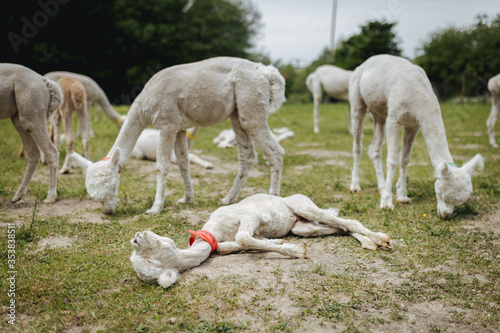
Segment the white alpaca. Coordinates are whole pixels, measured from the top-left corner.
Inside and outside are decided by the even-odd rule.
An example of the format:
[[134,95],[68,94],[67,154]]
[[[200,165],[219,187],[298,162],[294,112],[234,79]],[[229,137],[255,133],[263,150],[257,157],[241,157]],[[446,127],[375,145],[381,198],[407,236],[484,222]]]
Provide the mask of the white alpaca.
[[[72,77],[77,79],[84,85],[87,95],[87,104],[89,108],[92,104],[102,110],[107,117],[111,120],[120,128],[122,127],[126,116],[120,115],[112,106],[107,96],[100,86],[90,77],[80,74],[63,71],[48,72],[43,76],[54,81],[57,81],[63,77]],[[87,126],[90,137],[95,137],[91,126],[90,114],[87,121]],[[77,135],[81,136],[81,126],[79,122],[79,125]]]
[[[399,179],[397,183],[397,201],[406,203],[411,201],[407,194],[406,183],[407,169],[414,141],[419,128],[423,135],[435,173],[436,181],[435,186],[438,215],[443,218],[450,217],[456,206],[465,202],[472,193],[471,175],[476,167],[482,168],[485,159],[479,154],[459,168],[454,163],[449,149],[439,104],[428,79],[423,69],[402,58],[388,55],[378,55],[370,58],[355,70],[350,83],[350,95],[352,122],[354,134],[353,153],[354,162],[352,172],[351,191],[360,192],[359,177],[359,163],[361,159],[363,120],[368,107],[374,116],[374,137],[367,153],[373,162],[381,195],[380,208],[393,209],[392,194],[392,183],[398,163],[398,147],[400,126],[404,128],[403,138],[403,146],[401,150]],[[387,180],[385,180],[382,164],[382,149],[385,127],[387,127]]]
[[[227,130],[222,130],[216,138],[214,138],[212,142],[220,148],[234,148],[236,145],[236,137],[234,131],[231,129],[225,129]],[[284,126],[283,128],[277,128],[273,130],[274,137],[277,142],[281,142],[281,141],[294,136],[294,132]]]
[[[317,68],[313,73],[309,74],[306,80],[306,85],[313,96],[314,106],[313,113],[314,133],[319,133],[319,107],[321,103],[323,89],[329,96],[342,100],[349,101],[349,81],[353,73],[354,72],[330,65],[324,65]],[[350,131],[351,133],[351,123],[349,123]]]
[[150,231],[138,232],[131,241],[134,250],[130,259],[135,270],[141,280],[148,283],[158,283],[165,288],[175,283],[180,272],[199,265],[208,258],[213,251],[223,254],[247,250],[256,250],[276,252],[288,256],[299,258],[306,258],[306,246],[284,243],[282,238],[289,233],[303,237],[321,236],[340,233],[350,235],[361,241],[362,247],[375,251],[378,247],[390,248],[390,235],[370,231],[358,221],[339,218],[336,209],[320,209],[306,196],[298,194],[283,198],[265,194],[256,194],[245,199],[238,203],[217,209],[197,234],[200,238],[195,241],[189,249],[183,250],[177,248],[173,240],[159,236]]
[[488,88],[492,95],[492,105],[491,112],[487,121],[487,125],[489,136],[489,140],[492,147],[497,148],[498,146],[495,139],[495,133],[494,128],[497,121],[498,115],[500,111],[500,73],[490,79],[488,82]]
[[[160,138],[160,131],[155,129],[145,128],[139,137],[132,151],[131,156],[138,159],[145,159],[153,161],[156,161],[157,157],[156,155]],[[191,163],[199,165],[204,168],[212,170],[213,166],[210,162],[206,161],[194,154],[189,153],[188,158]],[[198,127],[187,129],[188,141],[188,150],[190,149],[197,134],[199,129]],[[171,162],[177,164],[177,160],[173,151],[172,150],[171,158]]]
[[71,155],[73,151],[74,138],[73,129],[73,112],[77,113],[82,130],[82,138],[85,156],[88,160],[89,157],[89,132],[87,126],[90,115],[87,106],[87,100],[85,88],[81,82],[73,77],[68,76],[60,78],[57,82],[61,89],[64,97],[64,101],[58,111],[53,116],[52,122],[54,134],[54,145],[59,148],[60,142],[60,122],[62,117],[65,135],[64,139],[66,143],[66,155],[64,163],[60,173],[69,173],[71,169]]
[[146,213],[157,214],[163,209],[166,178],[171,162],[171,153],[174,148],[184,183],[185,195],[177,203],[190,203],[193,198],[193,190],[189,170],[186,130],[191,127],[206,127],[221,123],[230,118],[232,126],[237,136],[239,156],[239,172],[228,195],[221,200],[224,205],[235,201],[248,176],[250,169],[258,161],[253,142],[260,148],[270,164],[271,172],[270,194],[279,195],[282,165],[284,150],[274,139],[267,122],[268,116],[279,108],[284,100],[285,80],[274,67],[251,62],[243,59],[226,57],[218,57],[194,63],[175,66],[162,70],[153,76],[133,103],[128,113],[127,119],[105,161],[100,161],[93,164],[75,155],[75,159],[86,169],[86,186],[90,196],[102,202],[106,213],[113,213],[116,208],[120,169],[128,159],[140,134],[150,124],[160,130],[160,142],[157,153],[157,186],[154,204]]
[[26,193],[32,177],[40,160],[40,149],[44,154],[49,167],[49,185],[48,194],[44,202],[49,203],[55,202],[57,195],[56,185],[57,181],[57,171],[59,159],[59,153],[50,139],[46,126],[47,119],[62,104],[63,96],[58,85],[54,82],[44,78],[35,72],[21,65],[2,63],[0,67],[0,119],[10,118],[21,137],[22,142],[25,148],[25,153],[27,161],[27,168],[21,184],[12,200],[14,202],[20,200]]

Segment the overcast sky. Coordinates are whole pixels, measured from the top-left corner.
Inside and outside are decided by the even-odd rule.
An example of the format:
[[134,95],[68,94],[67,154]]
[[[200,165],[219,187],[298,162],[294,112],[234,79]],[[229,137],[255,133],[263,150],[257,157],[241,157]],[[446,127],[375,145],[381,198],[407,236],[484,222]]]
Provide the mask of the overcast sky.
[[[500,13],[500,0],[338,0],[335,36],[335,43],[360,32],[360,26],[365,24],[369,21],[386,18],[389,22],[398,22],[395,29],[405,56],[413,59],[416,54],[416,50],[429,35],[439,29],[454,26],[460,28],[464,28],[474,24],[477,14],[487,14],[491,19]],[[262,16],[263,27],[257,41],[256,51],[270,55],[273,61],[279,60],[301,66],[307,66],[320,55],[323,49],[330,45],[330,37],[333,0],[252,0]]]

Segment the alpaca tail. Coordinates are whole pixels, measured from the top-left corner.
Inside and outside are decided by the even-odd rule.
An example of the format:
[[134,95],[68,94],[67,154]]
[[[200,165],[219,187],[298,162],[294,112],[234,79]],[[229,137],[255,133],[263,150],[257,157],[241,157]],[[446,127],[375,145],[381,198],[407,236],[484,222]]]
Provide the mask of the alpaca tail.
[[71,98],[75,107],[78,109],[82,107],[84,102],[86,98],[86,94],[85,89],[81,83],[79,82],[75,82],[70,85]]
[[42,78],[48,89],[50,94],[50,100],[47,112],[47,120],[53,113],[53,112],[59,108],[63,102],[63,94],[58,84],[55,82],[51,80],[44,77]]
[[274,66],[271,65],[267,66],[263,66],[262,71],[269,81],[270,85],[270,113],[273,113],[280,109],[282,105],[286,100],[285,95],[285,80],[278,70]]
[[306,85],[310,92],[312,93],[313,91],[312,86],[312,82],[315,75],[315,72],[311,73],[307,76],[306,81]]

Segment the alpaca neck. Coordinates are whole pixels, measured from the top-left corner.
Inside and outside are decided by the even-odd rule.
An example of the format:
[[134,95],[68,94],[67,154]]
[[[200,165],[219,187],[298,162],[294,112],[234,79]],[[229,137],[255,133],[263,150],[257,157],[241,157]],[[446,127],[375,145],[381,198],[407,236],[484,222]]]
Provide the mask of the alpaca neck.
[[442,162],[453,163],[453,159],[449,150],[444,123],[438,106],[435,112],[428,113],[426,119],[420,123],[423,136],[427,147],[431,162],[435,170]]
[[[202,239],[198,238],[194,241],[191,247],[185,250],[179,250],[178,256],[179,260],[180,267],[179,271],[183,271],[190,268],[195,267],[199,265],[207,259],[210,255],[212,251],[211,245],[206,241]],[[202,229],[211,232],[218,241],[223,241],[223,234],[218,230],[217,226],[213,225],[209,222],[207,222]]]
[[117,123],[121,116],[112,106],[108,99],[102,90],[101,91],[102,93],[97,103],[100,107],[106,116],[114,122]]
[[120,148],[120,164],[123,166],[129,158],[134,147],[141,133],[147,126],[147,124],[144,124],[140,119],[138,112],[133,111],[137,109],[133,104],[127,116],[127,120],[119,132],[118,136],[113,146],[107,156],[111,156],[117,148]]
[[209,243],[203,240],[196,240],[190,248],[184,250],[180,250],[177,254],[178,258],[178,270],[181,272],[194,267],[199,266],[203,262],[210,256],[211,252],[211,247]]

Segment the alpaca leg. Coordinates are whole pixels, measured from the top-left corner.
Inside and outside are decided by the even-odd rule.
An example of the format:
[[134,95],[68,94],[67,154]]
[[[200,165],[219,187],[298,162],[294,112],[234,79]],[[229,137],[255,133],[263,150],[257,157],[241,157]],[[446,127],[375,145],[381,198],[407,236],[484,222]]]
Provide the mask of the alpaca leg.
[[171,163],[170,159],[171,157],[171,153],[174,147],[175,141],[176,133],[171,130],[167,129],[160,129],[160,141],[157,150],[157,159],[156,163],[157,171],[157,185],[154,203],[150,209],[145,214],[157,214],[161,212],[163,208],[164,202],[164,196],[166,184],[166,180],[169,168]]
[[[337,216],[336,210],[332,209],[321,209],[307,197],[300,194],[299,194],[284,198],[283,199],[286,205],[298,216],[308,221],[317,221],[311,223],[313,225],[317,223],[327,225],[323,230],[318,227],[317,232],[325,232],[329,229],[338,233],[347,233],[358,239],[354,234],[358,234],[367,237],[370,241],[361,241],[363,248],[373,249],[373,245],[377,246],[389,248],[390,236],[384,233],[373,232],[364,226],[357,220],[343,219]],[[297,224],[297,228],[301,228],[301,224]]]
[[268,252],[276,252],[288,256],[300,258],[306,258],[306,250],[305,246],[286,243],[278,245],[275,240],[272,241],[264,239],[257,239],[253,237],[254,233],[261,221],[260,215],[252,214],[247,214],[240,218],[240,227],[235,237],[235,241],[240,244],[242,250],[260,250]]
[[56,148],[59,149],[60,145],[61,138],[60,127],[61,117],[59,109],[54,112],[54,113],[52,117],[51,125],[52,129],[52,140]]
[[73,112],[67,109],[66,108],[62,114],[62,117],[65,135],[66,150],[66,154],[64,163],[62,168],[59,172],[62,174],[70,172],[71,168],[71,155],[73,151],[74,138],[74,134],[72,129],[73,123]]
[[368,150],[368,154],[373,163],[377,179],[379,193],[381,193],[385,187],[385,180],[382,161],[382,151],[384,138],[385,118],[375,115],[374,118],[374,131],[373,140]]
[[209,162],[204,160],[198,156],[194,154],[190,153],[189,156],[189,161],[194,164],[198,165],[206,169],[211,169],[213,168],[213,164]]
[[230,118],[233,130],[235,134],[238,149],[239,169],[238,173],[228,194],[224,198],[220,200],[221,204],[226,205],[235,202],[248,176],[250,169],[256,164],[258,160],[253,143],[249,136],[242,127],[239,119],[237,115],[235,115]]
[[85,157],[86,159],[90,160],[89,149],[89,141],[90,135],[89,131],[88,126],[89,123],[88,118],[90,118],[90,114],[86,106],[86,102],[85,99],[82,108],[77,110],[77,114],[79,119],[79,123],[81,123],[82,135],[82,139]]
[[183,203],[191,203],[194,195],[193,192],[192,182],[190,176],[190,168],[188,154],[188,147],[186,135],[186,131],[182,131],[177,134],[174,148],[178,166],[182,176],[184,184],[185,193],[183,198],[177,201],[178,204]]
[[23,179],[12,200],[12,203],[19,201],[27,192],[29,184],[36,169],[39,163],[40,159],[40,152],[38,146],[34,140],[26,130],[24,130],[19,120],[18,114],[12,117],[12,121],[21,138],[22,143],[24,148],[24,153],[26,157],[27,167]]
[[490,145],[495,148],[498,148],[498,144],[496,143],[495,136],[495,132],[494,128],[497,121],[498,115],[500,111],[500,96],[496,96],[492,93],[492,105],[491,112],[488,118],[487,123],[489,138]]
[[[91,111],[89,106],[88,111],[88,117],[86,121],[86,127],[88,131],[89,135],[89,138],[93,138],[96,136],[95,135],[92,128],[91,119]],[[84,132],[82,124],[82,120],[81,119],[78,123],[77,130],[77,137],[82,137],[83,139],[83,134]],[[97,120],[97,110],[96,112],[96,122]]]
[[343,230],[337,227],[331,226],[325,224],[321,224],[316,221],[309,222],[297,221],[294,225],[290,231],[295,235],[301,237],[313,237],[329,235],[334,234],[341,234],[345,233]]
[[315,78],[312,83],[313,95],[314,106],[313,113],[313,117],[314,133],[319,133],[319,109],[322,97],[322,90],[321,83]]
[[[217,252],[222,255],[230,254],[231,253],[238,252],[246,250],[246,248],[242,246],[242,245],[235,241],[225,241],[227,242],[222,242],[218,243]],[[282,245],[285,241],[282,239],[267,239],[264,241],[269,242],[278,245]]]
[[360,96],[357,100],[351,100],[351,120],[353,132],[353,164],[351,180],[350,190],[355,193],[359,193],[361,191],[359,177],[359,166],[362,153],[362,143],[363,121],[367,108]]
[[401,152],[400,163],[400,167],[399,178],[396,186],[397,188],[397,201],[404,203],[408,203],[412,201],[407,195],[406,178],[407,180],[407,170],[414,142],[419,129],[418,127],[413,127],[411,128],[405,127],[403,137],[403,146]]
[[387,209],[393,209],[394,207],[392,200],[392,186],[395,173],[398,164],[399,132],[400,127],[395,120],[389,118],[387,129],[387,160],[386,164],[387,170],[387,175],[385,187],[381,195],[380,208]]
[[269,194],[279,196],[280,192],[281,175],[283,162],[284,150],[274,138],[274,137],[266,122],[261,126],[256,127],[253,131],[250,131],[251,138],[260,149],[266,158],[271,170],[271,176]]

